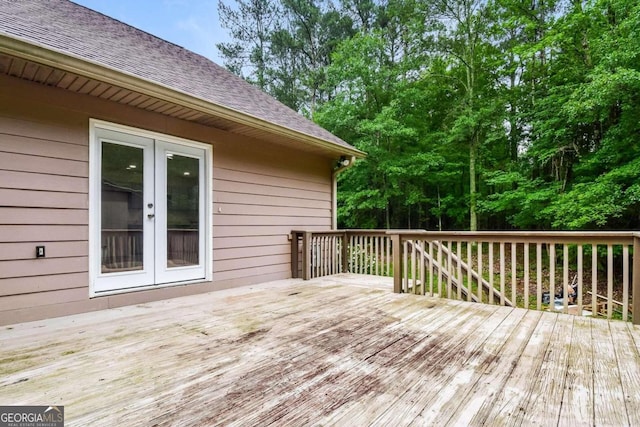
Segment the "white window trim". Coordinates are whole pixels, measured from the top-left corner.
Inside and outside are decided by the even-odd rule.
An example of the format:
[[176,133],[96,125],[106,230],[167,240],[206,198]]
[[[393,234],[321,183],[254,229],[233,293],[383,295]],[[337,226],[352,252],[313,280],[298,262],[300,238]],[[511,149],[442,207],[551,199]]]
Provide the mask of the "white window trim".
[[[91,298],[163,288],[205,282],[213,281],[213,252],[212,241],[213,219],[212,198],[213,186],[213,145],[156,132],[91,118],[89,122],[89,254],[88,258],[89,268],[89,297]],[[191,280],[139,287],[95,293],[95,280],[98,276],[96,257],[101,257],[101,253],[97,251],[94,242],[100,238],[100,226],[99,221],[100,217],[98,213],[101,190],[99,175],[96,171],[99,165],[99,153],[95,142],[96,128],[121,132],[129,134],[201,149],[205,150],[205,180],[206,184],[204,200],[205,208],[205,279]]]

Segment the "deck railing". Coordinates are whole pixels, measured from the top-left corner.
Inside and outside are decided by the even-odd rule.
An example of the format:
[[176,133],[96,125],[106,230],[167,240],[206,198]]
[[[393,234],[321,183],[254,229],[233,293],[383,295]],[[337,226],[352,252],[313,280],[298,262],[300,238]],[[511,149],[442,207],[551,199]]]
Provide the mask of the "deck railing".
[[640,295],[640,272],[640,256],[632,256],[640,253],[640,232],[456,232],[392,231],[370,230],[342,230],[325,232],[293,231],[292,236],[292,276],[308,279],[342,272],[394,276],[394,292],[408,292],[463,300],[585,315],[631,320],[640,325],[640,297],[634,301],[633,296]]

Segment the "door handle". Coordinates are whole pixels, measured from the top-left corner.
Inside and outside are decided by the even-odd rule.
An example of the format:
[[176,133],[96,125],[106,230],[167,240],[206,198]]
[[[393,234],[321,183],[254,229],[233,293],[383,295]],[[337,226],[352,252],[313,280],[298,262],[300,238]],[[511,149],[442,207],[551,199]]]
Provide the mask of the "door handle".
[[155,216],[155,214],[149,214],[147,216],[149,219],[153,219]]

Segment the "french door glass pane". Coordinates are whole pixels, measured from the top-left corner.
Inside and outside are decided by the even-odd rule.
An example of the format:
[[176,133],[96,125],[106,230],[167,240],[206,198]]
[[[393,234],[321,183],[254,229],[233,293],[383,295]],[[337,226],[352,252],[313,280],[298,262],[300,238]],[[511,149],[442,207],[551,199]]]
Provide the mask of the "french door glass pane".
[[194,265],[199,265],[199,177],[199,159],[169,153],[166,160],[167,186],[167,268]]
[[102,142],[101,183],[101,246],[102,258],[101,269],[102,273],[137,270],[143,270],[143,149],[124,145]]

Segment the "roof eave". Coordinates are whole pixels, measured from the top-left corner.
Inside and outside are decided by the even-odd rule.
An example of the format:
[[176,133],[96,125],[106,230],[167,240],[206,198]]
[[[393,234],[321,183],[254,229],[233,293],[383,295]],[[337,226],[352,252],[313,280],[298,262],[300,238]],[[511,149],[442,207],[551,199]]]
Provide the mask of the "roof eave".
[[178,105],[194,109],[203,113],[219,117],[259,129],[264,129],[274,134],[298,140],[306,145],[328,151],[337,155],[346,155],[361,158],[366,157],[365,153],[355,148],[351,148],[297,131],[221,105],[205,101],[199,98],[176,90],[164,85],[146,80],[137,76],[121,72],[87,60],[58,52],[43,46],[36,45],[4,34],[0,34],[0,52],[6,54],[56,68],[127,89],[132,90]]

